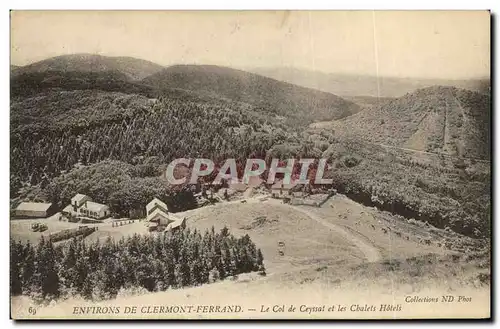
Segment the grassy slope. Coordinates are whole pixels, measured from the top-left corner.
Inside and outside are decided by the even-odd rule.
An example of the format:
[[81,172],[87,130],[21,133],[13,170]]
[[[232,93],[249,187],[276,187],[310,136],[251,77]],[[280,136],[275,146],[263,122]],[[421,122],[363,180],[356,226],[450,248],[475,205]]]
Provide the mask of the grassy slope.
[[449,87],[430,87],[404,96],[364,110],[352,116],[329,123],[318,124],[317,126],[333,130],[336,136],[355,136],[373,143],[390,145],[432,152],[440,152],[467,157],[489,158],[489,147],[490,101],[488,96],[466,90]]

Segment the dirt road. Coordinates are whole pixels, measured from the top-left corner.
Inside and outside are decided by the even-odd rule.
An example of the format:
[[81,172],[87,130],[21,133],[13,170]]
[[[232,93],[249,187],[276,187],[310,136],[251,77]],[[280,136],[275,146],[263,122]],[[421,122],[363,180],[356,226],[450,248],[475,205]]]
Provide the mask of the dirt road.
[[365,240],[362,236],[358,236],[354,233],[347,229],[329,222],[305,208],[297,206],[286,205],[282,204],[278,201],[272,199],[268,200],[274,204],[293,209],[306,215],[310,218],[351,242],[365,255],[367,261],[372,262],[377,262],[382,258],[379,250],[368,241]]

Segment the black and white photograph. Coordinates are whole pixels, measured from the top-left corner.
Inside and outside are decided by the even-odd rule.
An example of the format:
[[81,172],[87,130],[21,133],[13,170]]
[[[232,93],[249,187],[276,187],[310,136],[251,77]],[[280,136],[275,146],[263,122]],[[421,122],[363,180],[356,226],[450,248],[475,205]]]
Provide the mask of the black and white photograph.
[[166,320],[233,319],[387,320],[392,319],[491,319],[492,169],[491,11],[485,10],[281,10],[275,11],[127,10],[11,10],[10,15],[10,105],[9,115],[10,161],[9,237],[10,317],[14,320],[162,319]]

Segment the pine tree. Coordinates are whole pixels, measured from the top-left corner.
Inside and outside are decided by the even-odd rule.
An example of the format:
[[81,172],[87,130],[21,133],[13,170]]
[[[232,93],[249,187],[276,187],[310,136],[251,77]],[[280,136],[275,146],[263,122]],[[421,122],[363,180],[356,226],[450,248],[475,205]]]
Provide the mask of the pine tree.
[[190,285],[191,281],[191,275],[189,263],[189,259],[187,255],[187,250],[184,246],[181,251],[180,256],[175,268],[175,273],[177,284],[178,287],[182,287]]
[[64,292],[70,294],[70,295],[75,293],[76,286],[78,279],[78,275],[76,267],[77,260],[76,249],[77,242],[75,237],[70,242],[68,247],[66,251],[64,252],[58,274],[59,275],[61,287]]
[[22,256],[22,251],[23,247],[21,243],[13,242],[11,240],[10,251],[10,287],[11,295],[18,295],[22,293],[22,284],[21,261],[20,257]]
[[33,289],[34,280],[35,266],[35,251],[32,244],[28,241],[25,247],[23,252],[24,258],[22,269],[22,273],[23,291],[24,294],[30,294]]
[[147,255],[142,255],[140,259],[140,263],[136,270],[137,274],[136,273],[138,284],[143,287],[149,291],[154,291],[156,287],[156,282],[154,270],[151,265],[154,260],[151,255],[145,256]]
[[226,276],[232,276],[236,274],[236,268],[234,260],[233,261],[234,257],[231,253],[230,246],[229,248],[229,243],[226,238],[225,240],[222,245],[222,247],[223,265]]
[[51,241],[44,241],[43,236],[37,250],[37,261],[35,267],[35,283],[37,290],[41,295],[42,298],[57,298],[59,295],[59,278],[57,270],[54,249],[53,245]]

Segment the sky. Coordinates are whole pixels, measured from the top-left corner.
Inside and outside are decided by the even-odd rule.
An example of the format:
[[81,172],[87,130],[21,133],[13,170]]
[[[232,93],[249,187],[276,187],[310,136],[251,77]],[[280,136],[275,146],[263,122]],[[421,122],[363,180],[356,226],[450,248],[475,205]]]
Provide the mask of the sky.
[[490,70],[490,13],[486,11],[242,11],[189,11],[12,11],[11,16],[11,65],[24,65],[55,56],[76,53],[93,53],[109,56],[131,56],[151,61],[166,66],[176,64],[214,64],[246,69],[261,67],[291,67],[331,73],[339,73],[403,77],[440,78],[447,79],[479,77],[488,77]]

